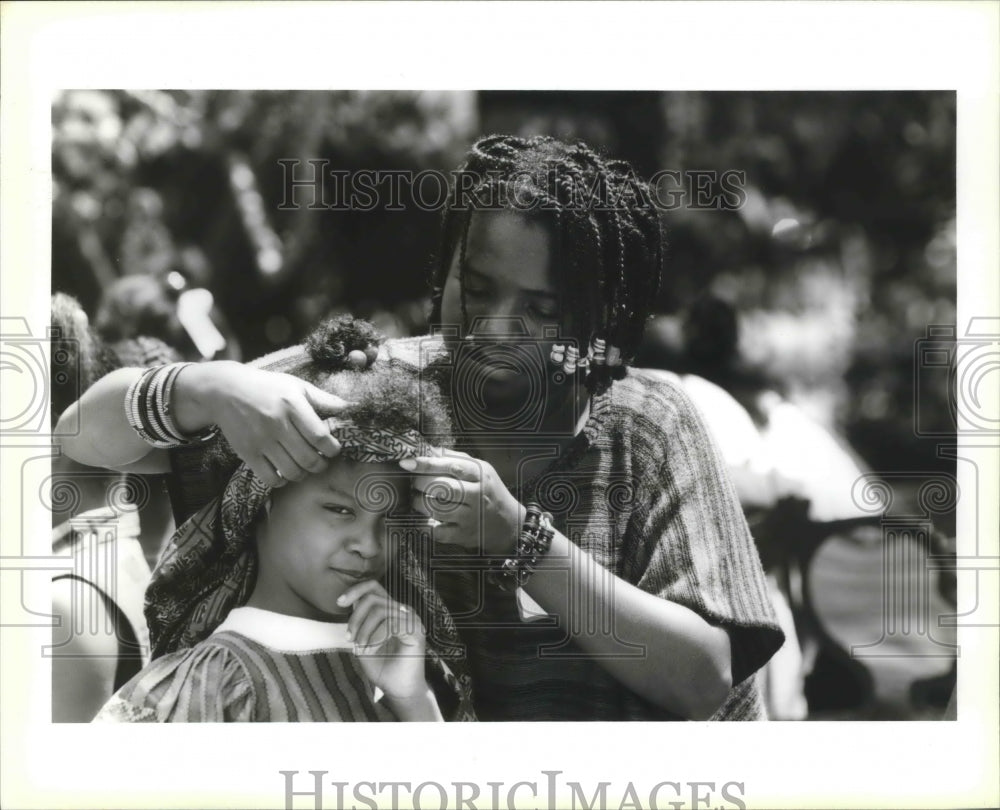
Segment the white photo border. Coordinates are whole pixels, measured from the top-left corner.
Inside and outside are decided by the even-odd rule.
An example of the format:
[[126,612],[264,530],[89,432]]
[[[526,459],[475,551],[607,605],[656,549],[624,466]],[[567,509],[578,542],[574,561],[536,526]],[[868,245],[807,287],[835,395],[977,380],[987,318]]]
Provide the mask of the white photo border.
[[[998,315],[1000,89],[997,32],[1000,6],[993,3],[747,3],[296,3],[2,4],[2,109],[0,315],[25,319],[36,336],[48,323],[51,246],[50,136],[52,94],[62,88],[177,88],[334,89],[957,90],[958,111],[958,324]],[[747,808],[994,806],[998,793],[998,627],[959,628],[959,720],[952,722],[709,724],[470,724],[461,729],[422,725],[99,726],[50,724],[48,661],[39,654],[49,637],[48,627],[4,627],[0,620],[2,651],[2,801],[3,807],[285,807],[284,771],[326,771],[326,781],[473,782],[486,788],[487,782],[545,781],[544,771],[561,771],[560,783],[577,780],[591,793],[601,779],[613,782],[614,808],[631,781],[640,796],[659,781],[740,783]],[[48,514],[19,513],[18,472],[27,447],[45,445],[46,436],[25,440],[1,436],[4,561],[26,552],[47,554]],[[997,557],[997,452],[987,448],[979,471],[978,516],[962,502],[958,519],[959,551]],[[1,570],[3,616],[19,614],[18,570]],[[978,602],[999,605],[996,571],[980,576]],[[977,483],[959,467],[961,491],[972,492]],[[972,611],[974,594],[960,593],[960,611]],[[523,790],[526,806],[548,806]],[[293,806],[313,807],[311,799],[299,796]],[[332,787],[322,806],[336,807]],[[437,806],[437,794],[428,792],[425,806]]]

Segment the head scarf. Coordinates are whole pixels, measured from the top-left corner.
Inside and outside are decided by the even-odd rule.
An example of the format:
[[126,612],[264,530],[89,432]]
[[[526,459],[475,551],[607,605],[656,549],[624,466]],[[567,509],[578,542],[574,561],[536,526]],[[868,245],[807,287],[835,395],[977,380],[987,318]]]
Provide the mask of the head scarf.
[[[256,581],[258,563],[253,541],[255,522],[272,490],[242,463],[226,484],[222,495],[201,508],[176,531],[160,558],[146,593],[145,613],[150,633],[153,658],[194,645],[209,636],[233,608],[246,604]],[[441,708],[450,719],[474,719],[471,701],[471,678],[464,664],[464,651],[449,611],[429,582],[426,544],[407,538],[396,548],[385,583],[392,597],[416,609],[427,631],[427,657],[454,697],[453,706]],[[393,432],[377,428],[362,428],[347,420],[331,418],[326,421],[342,446],[342,457],[367,463],[390,462],[436,452],[417,431]]]

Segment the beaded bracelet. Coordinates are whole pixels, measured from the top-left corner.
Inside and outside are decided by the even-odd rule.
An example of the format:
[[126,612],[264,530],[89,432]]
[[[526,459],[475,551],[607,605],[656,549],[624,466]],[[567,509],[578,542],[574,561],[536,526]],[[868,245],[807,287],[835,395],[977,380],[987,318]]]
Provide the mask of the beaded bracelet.
[[493,569],[489,574],[489,581],[504,591],[511,592],[524,585],[533,573],[539,561],[549,550],[554,534],[551,514],[541,511],[537,504],[529,503],[526,507],[526,517],[519,534],[515,556],[501,561],[492,561]]
[[170,405],[174,384],[180,372],[193,363],[175,363],[149,368],[131,384],[125,395],[124,405],[127,422],[143,440],[154,447],[166,449],[207,441],[218,433],[217,426],[211,426],[195,435],[186,435],[179,429],[174,421]]

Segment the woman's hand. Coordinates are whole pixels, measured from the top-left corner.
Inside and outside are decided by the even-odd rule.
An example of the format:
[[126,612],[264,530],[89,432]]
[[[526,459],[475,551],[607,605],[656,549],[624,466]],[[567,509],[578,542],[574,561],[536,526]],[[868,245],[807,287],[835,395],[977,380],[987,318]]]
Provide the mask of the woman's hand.
[[388,700],[395,702],[409,702],[421,698],[428,690],[424,669],[426,647],[425,630],[419,616],[410,608],[392,599],[381,584],[374,580],[368,580],[351,587],[338,598],[338,605],[354,607],[347,625],[361,666],[370,680],[384,692]]
[[325,469],[328,459],[340,453],[340,446],[316,411],[337,412],[347,405],[343,400],[291,375],[265,371],[234,362],[216,362],[189,366],[178,375],[173,392],[172,405],[178,426],[185,433],[195,433],[210,424],[217,425],[233,449],[263,482],[273,488]]
[[516,547],[517,536],[525,517],[525,509],[508,490],[491,464],[461,452],[445,450],[443,457],[421,457],[401,461],[400,466],[414,474],[412,505],[414,509],[434,520],[434,540],[491,556],[509,556]]

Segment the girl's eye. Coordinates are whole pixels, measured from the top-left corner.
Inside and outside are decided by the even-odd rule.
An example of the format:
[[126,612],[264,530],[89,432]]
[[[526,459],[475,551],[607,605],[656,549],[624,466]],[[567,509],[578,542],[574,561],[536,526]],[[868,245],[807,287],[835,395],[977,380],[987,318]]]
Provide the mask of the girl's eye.
[[326,511],[342,516],[353,516],[354,512],[350,508],[334,504],[328,504],[323,507]]
[[480,298],[486,297],[487,293],[487,289],[474,286],[466,285],[464,289],[465,294],[467,297]]

